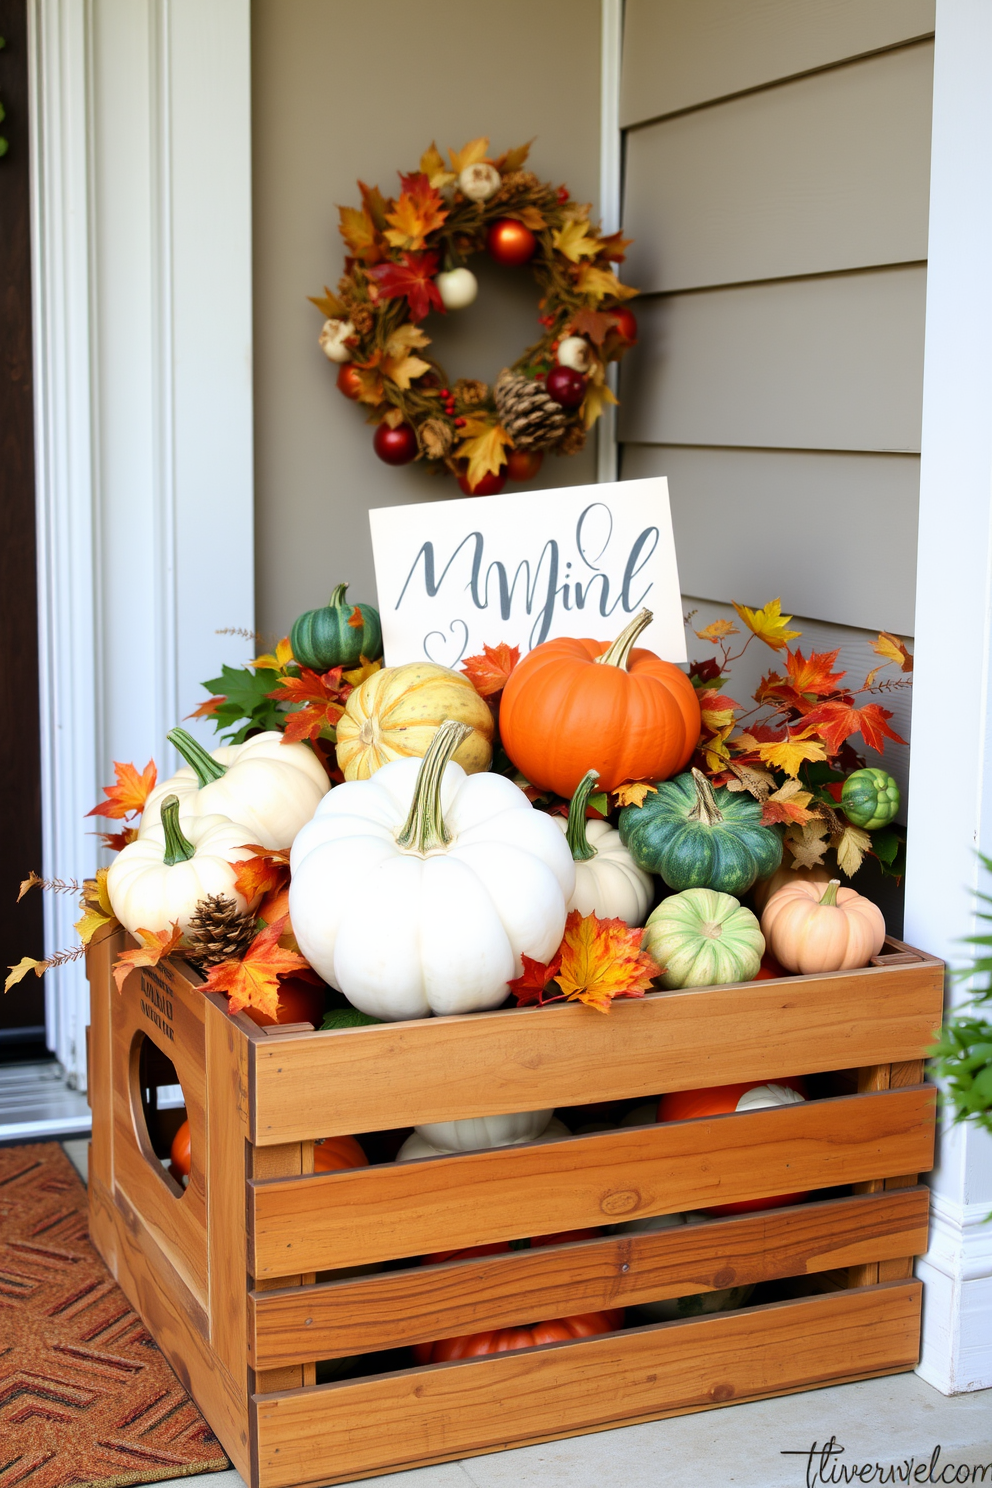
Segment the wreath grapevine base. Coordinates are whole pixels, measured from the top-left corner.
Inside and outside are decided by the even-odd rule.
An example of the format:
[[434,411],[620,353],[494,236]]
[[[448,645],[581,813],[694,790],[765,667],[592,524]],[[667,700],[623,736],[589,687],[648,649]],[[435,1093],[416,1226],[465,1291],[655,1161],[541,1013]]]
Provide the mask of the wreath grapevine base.
[[[614,270],[629,243],[618,232],[605,237],[589,218],[590,207],[573,201],[566,187],[543,183],[525,167],[528,144],[491,159],[483,136],[450,153],[450,171],[433,142],[414,174],[400,175],[401,193],[396,201],[359,182],[362,207],[340,207],[340,231],[349,249],[338,289],[311,300],[326,317],[319,340],[326,357],[340,366],[338,388],[347,397],[368,406],[375,452],[387,463],[401,465],[420,458],[433,473],[452,472],[468,494],[495,494],[509,478],[526,481],[537,474],[544,451],[577,454],[606,404],[616,401],[606,381],[606,365],[619,359],[636,339],[636,320],[623,302],[638,292],[620,282]],[[482,251],[509,268],[529,266],[540,291],[540,337],[490,385],[471,378],[452,382],[428,349],[431,341],[422,323],[431,312],[456,312],[474,301],[479,285],[464,261]]]

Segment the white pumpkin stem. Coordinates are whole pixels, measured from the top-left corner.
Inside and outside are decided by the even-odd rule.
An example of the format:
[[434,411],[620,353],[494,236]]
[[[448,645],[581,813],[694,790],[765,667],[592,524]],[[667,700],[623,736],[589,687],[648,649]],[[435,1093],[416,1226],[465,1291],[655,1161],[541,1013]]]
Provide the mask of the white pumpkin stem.
[[165,841],[164,864],[169,867],[190,859],[195,855],[195,847],[184,835],[179,824],[179,798],[175,794],[166,798],[161,804],[161,818]]
[[201,788],[223,777],[228,767],[219,762],[190,735],[180,727],[176,727],[167,734],[168,741],[172,743],[187,765],[194,770]]
[[332,593],[328,602],[328,608],[343,607],[346,603],[345,596],[348,586],[348,582],[336,585]]
[[628,670],[630,653],[637,639],[642,632],[653,621],[653,612],[645,607],[627,626],[603,654],[595,659],[598,663],[615,666],[623,670]]
[[444,822],[441,809],[440,790],[445,768],[460,745],[473,732],[469,725],[453,720],[446,720],[438,728],[420,766],[406,823],[396,839],[399,847],[423,856],[447,846],[451,840],[451,835]]
[[567,842],[574,861],[585,861],[597,856],[598,850],[588,841],[586,821],[586,806],[593,787],[599,778],[599,773],[591,768],[579,783],[570,801],[567,823]]
[[697,768],[693,767],[691,771],[697,795],[696,803],[688,814],[688,820],[699,821],[708,826],[714,826],[725,818],[717,805],[712,787],[706,776]]
[[837,891],[840,886],[840,879],[832,879],[827,884],[823,894],[819,901],[820,906],[836,906],[837,902]]

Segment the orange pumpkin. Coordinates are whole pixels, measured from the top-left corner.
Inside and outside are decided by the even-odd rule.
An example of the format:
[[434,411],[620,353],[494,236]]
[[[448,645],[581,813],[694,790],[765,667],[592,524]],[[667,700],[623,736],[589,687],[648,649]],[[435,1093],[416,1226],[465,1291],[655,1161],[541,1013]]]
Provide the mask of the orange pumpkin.
[[886,934],[884,917],[876,905],[853,890],[841,887],[838,879],[832,879],[826,886],[812,881],[784,885],[769,898],[761,918],[761,927],[770,953],[789,971],[805,974],[825,973],[865,966],[882,948]]
[[170,1174],[179,1182],[190,1174],[191,1163],[190,1146],[190,1128],[188,1119],[181,1124],[174,1136],[170,1151]]
[[623,1309],[614,1309],[609,1311],[580,1314],[521,1327],[492,1330],[420,1344],[414,1347],[415,1358],[420,1365],[526,1348],[614,1331],[622,1325]]
[[308,1022],[319,1028],[324,1016],[326,987],[323,983],[315,985],[301,977],[285,977],[280,982],[277,1014],[276,1019],[254,1008],[246,1007],[243,1011],[259,1026]]
[[[734,1113],[743,1094],[768,1082],[754,1080],[713,1087],[664,1094],[660,1099],[657,1116],[659,1122],[678,1121],[709,1116]],[[708,1207],[700,1212],[714,1217],[784,1206],[802,1201],[808,1194],[804,1191],[788,1194],[733,1202]],[[806,1088],[801,1076],[774,1080],[774,1084],[794,1090],[805,1098]]]
[[634,648],[635,639],[654,617],[645,608],[612,644],[590,639],[558,638],[537,646],[515,667],[501,697],[499,720],[500,736],[508,756],[532,785],[568,798],[590,768],[599,771],[599,790],[610,791],[628,780],[666,780],[686,767],[701,734],[700,711],[695,690],[682,670],[645,649]]
[[778,979],[788,975],[784,968],[772,957],[767,952],[762,956],[758,972],[752,980]]
[[326,1172],[360,1168],[369,1165],[369,1159],[355,1137],[350,1135],[341,1135],[316,1141],[314,1147],[314,1172]]

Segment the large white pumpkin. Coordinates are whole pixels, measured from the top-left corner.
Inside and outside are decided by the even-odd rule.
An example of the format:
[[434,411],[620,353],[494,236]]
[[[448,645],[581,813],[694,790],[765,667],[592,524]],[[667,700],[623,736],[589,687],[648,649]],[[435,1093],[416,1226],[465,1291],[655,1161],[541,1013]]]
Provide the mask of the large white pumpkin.
[[199,900],[211,894],[230,898],[242,913],[250,907],[235,886],[234,864],[253,855],[244,847],[244,828],[222,816],[196,817],[179,829],[175,795],[164,802],[164,819],[120,851],[107,872],[107,892],[115,915],[132,935],[139,930],[166,932],[176,921],[184,933]]
[[575,865],[575,888],[567,907],[584,915],[595,914],[601,918],[620,918],[631,928],[644,926],[653,896],[654,888],[652,876],[638,866],[622,843],[619,832],[603,820],[587,820],[585,813],[589,796],[599,777],[596,771],[590,770],[577,787],[569,807],[568,818],[556,816],[552,818],[565,834]]
[[523,792],[505,777],[488,773],[468,775],[449,758],[468,728],[450,719],[441,725],[424,759],[393,760],[367,779],[347,782],[331,791],[292,845],[290,914],[300,949],[317,972],[362,1011],[387,1021],[471,1012],[499,1006],[508,995],[507,982],[522,972],[521,954],[548,963],[560,944],[575,872],[567,844],[550,817],[535,810]]
[[299,829],[310,820],[330,785],[326,772],[313,752],[305,743],[285,743],[279,731],[262,732],[240,745],[222,746],[209,753],[182,728],[176,728],[167,736],[188,764],[150,794],[140,823],[139,838],[160,822],[161,801],[174,794],[180,800],[180,822],[184,827],[198,816],[219,815],[237,823],[244,831],[243,841],[272,849],[290,848]]

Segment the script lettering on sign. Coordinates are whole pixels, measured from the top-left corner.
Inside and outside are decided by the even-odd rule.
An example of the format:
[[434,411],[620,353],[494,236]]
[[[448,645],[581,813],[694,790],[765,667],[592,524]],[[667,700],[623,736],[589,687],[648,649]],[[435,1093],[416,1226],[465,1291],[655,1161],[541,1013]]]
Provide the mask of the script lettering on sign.
[[687,660],[667,479],[657,478],[371,510],[370,519],[386,664],[391,665],[426,659],[453,668],[486,645],[504,641],[526,652],[550,637],[571,636],[610,640],[646,605],[655,617],[639,643],[671,662]]

